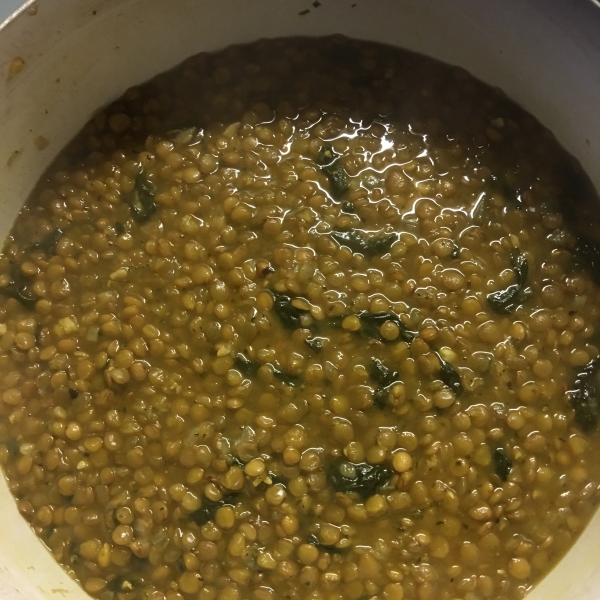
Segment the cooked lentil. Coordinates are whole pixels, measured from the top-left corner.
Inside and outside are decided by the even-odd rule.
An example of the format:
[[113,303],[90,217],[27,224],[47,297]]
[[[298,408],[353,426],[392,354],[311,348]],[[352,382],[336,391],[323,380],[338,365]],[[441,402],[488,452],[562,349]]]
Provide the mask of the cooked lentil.
[[134,89],[95,116],[48,172],[21,213],[0,259],[0,460],[19,509],[67,572],[99,600],[378,599],[458,600],[519,600],[561,558],[588,522],[600,496],[597,382],[599,295],[593,272],[580,268],[598,259],[594,244],[580,244],[564,206],[589,192],[589,182],[546,130],[497,91],[478,82],[463,71],[402,50],[336,38],[265,41],[193,57],[178,68]]

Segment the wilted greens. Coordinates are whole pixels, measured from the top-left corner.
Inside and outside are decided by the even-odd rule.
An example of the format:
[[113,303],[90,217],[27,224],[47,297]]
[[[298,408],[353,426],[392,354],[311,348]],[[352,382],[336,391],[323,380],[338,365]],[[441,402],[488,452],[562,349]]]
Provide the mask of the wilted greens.
[[505,289],[494,292],[488,295],[487,299],[494,311],[498,313],[511,313],[533,293],[527,286],[528,265],[526,257],[522,253],[515,249],[511,253],[511,263],[517,282],[509,286]]
[[[364,498],[366,498],[374,494],[378,488],[387,483],[392,476],[392,471],[384,465],[371,465],[367,463],[361,463],[357,464],[341,462],[337,462],[329,468],[327,475],[329,481],[335,491],[342,492],[355,492]],[[353,476],[348,476],[349,471]]]
[[48,255],[56,253],[56,249],[58,241],[63,237],[64,231],[60,228],[56,228],[45,236],[38,242],[34,243],[32,246],[32,250],[40,250]]
[[35,308],[38,298],[29,290],[28,283],[29,283],[18,265],[12,264],[10,271],[10,283],[0,290],[1,293],[20,302],[23,307],[29,310],[33,310]]
[[418,333],[409,330],[402,320],[396,313],[386,312],[373,313],[366,311],[362,311],[357,314],[361,322],[361,335],[382,341],[387,341],[380,335],[380,328],[383,323],[390,321],[397,325],[399,329],[401,339],[409,343],[413,341]]
[[400,381],[399,373],[391,370],[384,365],[379,359],[372,359],[371,366],[369,372],[370,377],[379,385],[374,394],[373,401],[375,406],[382,409],[387,405],[389,398],[389,394],[393,385]]
[[509,475],[512,468],[512,461],[504,449],[500,447],[494,449],[492,455],[494,470],[496,474],[502,481],[506,481]]
[[387,234],[379,235],[367,235],[360,231],[356,230],[350,231],[334,231],[329,234],[338,244],[348,246],[353,252],[362,254],[367,257],[371,257],[385,254],[390,250],[392,245],[399,239],[399,234],[394,232]]
[[440,362],[440,367],[439,376],[443,383],[457,396],[461,395],[464,391],[460,375],[452,365],[452,364],[442,358],[438,352],[434,352]]
[[341,162],[339,156],[335,153],[330,145],[324,145],[317,158],[317,163],[328,179],[330,184],[331,194],[334,199],[337,199],[346,192],[349,187],[348,175]]
[[292,305],[292,298],[288,296],[271,291],[274,300],[273,309],[283,325],[290,330],[294,330],[302,326],[301,320],[301,316],[309,311],[307,311],[297,308]]
[[141,173],[136,178],[134,188],[132,191],[124,195],[124,201],[130,205],[133,218],[139,222],[144,222],[150,219],[156,210],[155,197],[156,189],[150,180]]

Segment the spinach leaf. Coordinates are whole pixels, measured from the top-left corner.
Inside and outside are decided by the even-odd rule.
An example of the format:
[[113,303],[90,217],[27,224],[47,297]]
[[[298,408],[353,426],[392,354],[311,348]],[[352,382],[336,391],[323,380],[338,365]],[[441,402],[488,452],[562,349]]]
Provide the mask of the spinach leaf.
[[327,177],[329,181],[331,189],[331,194],[334,199],[338,198],[347,191],[349,187],[348,176],[346,171],[341,163],[338,155],[336,155],[330,145],[324,145],[317,158],[317,163],[323,172]]
[[58,242],[64,234],[64,230],[58,228],[50,232],[39,241],[32,245],[32,250],[40,250],[48,255],[56,253],[56,247]]
[[397,314],[381,312],[377,313],[371,313],[367,311],[362,311],[357,314],[361,322],[361,330],[358,330],[362,335],[382,341],[387,341],[381,335],[379,330],[382,324],[387,321],[391,321],[397,325],[400,331],[400,338],[409,343],[413,341],[417,334],[416,332],[410,331]]
[[310,534],[307,539],[307,543],[312,545],[316,547],[320,551],[332,554],[339,554],[349,549],[350,548],[338,548],[334,545],[328,545],[322,544],[314,534]]
[[[393,474],[390,469],[382,465],[371,465],[367,463],[354,464],[342,461],[334,463],[329,469],[327,475],[329,482],[336,492],[357,492],[362,498],[367,498],[375,493],[378,488],[388,482]],[[352,471],[355,476],[349,477],[343,474],[340,468]]]
[[596,358],[589,362],[580,373],[577,374],[574,384],[574,389],[570,391],[569,395],[571,404],[575,412],[575,420],[578,426],[586,433],[590,433],[596,429],[598,425],[599,416],[598,395],[598,389],[593,380],[600,366],[600,359]]
[[217,501],[211,500],[205,496],[202,497],[202,504],[201,508],[191,513],[189,517],[193,522],[200,526],[214,520],[217,510],[226,505],[234,507],[235,503],[233,500],[236,494],[226,494],[222,499]]
[[373,397],[373,404],[381,410],[385,408],[389,401],[389,395],[394,384],[390,384],[390,385],[379,388],[375,390]]
[[389,394],[393,385],[400,381],[398,372],[392,371],[385,366],[379,359],[373,359],[369,373],[373,380],[381,386],[375,391],[373,398],[373,403],[377,408],[382,409],[386,406],[389,400]]
[[34,310],[38,299],[28,288],[28,282],[20,268],[19,265],[13,264],[10,270],[10,281],[8,285],[0,289],[0,293],[1,293],[20,302],[25,309]]
[[506,481],[509,475],[512,468],[512,461],[504,449],[500,447],[494,449],[492,454],[494,469],[495,472],[502,481]]
[[259,364],[249,359],[244,355],[240,353],[236,356],[234,360],[233,367],[239,371],[246,376],[255,376],[260,368]]
[[377,383],[385,386],[398,381],[399,377],[398,373],[389,369],[378,359],[372,358],[371,368],[369,372],[370,377]]
[[510,314],[524,301],[530,296],[532,292],[527,286],[528,263],[526,257],[515,248],[511,253],[511,264],[516,277],[517,283],[510,285],[505,289],[490,293],[487,297],[488,301],[495,312],[503,314]]
[[285,327],[292,330],[302,327],[301,318],[302,315],[308,312],[302,309],[297,308],[292,305],[292,299],[288,296],[272,291],[271,292],[274,299],[273,309]]
[[399,234],[395,232],[383,235],[373,236],[367,236],[356,229],[351,231],[333,231],[330,235],[337,243],[348,247],[355,253],[360,253],[367,257],[372,257],[385,254],[389,251],[391,247],[399,238]]
[[[244,375],[248,377],[256,376],[260,367],[259,363],[256,362],[249,359],[244,355],[239,353],[234,360],[233,367],[238,370]],[[273,365],[271,365],[274,375],[285,384],[292,386],[301,385],[302,379],[300,376],[283,372]]]
[[139,222],[147,222],[156,210],[155,196],[156,190],[154,185],[141,172],[136,178],[134,188],[130,193],[124,195],[123,199],[130,205],[133,218]]
[[452,365],[448,361],[444,360],[438,352],[434,352],[440,362],[440,367],[439,376],[443,383],[457,396],[461,395],[464,391],[460,375]]
[[316,353],[320,353],[324,345],[323,343],[326,338],[316,337],[311,337],[304,340],[307,345]]

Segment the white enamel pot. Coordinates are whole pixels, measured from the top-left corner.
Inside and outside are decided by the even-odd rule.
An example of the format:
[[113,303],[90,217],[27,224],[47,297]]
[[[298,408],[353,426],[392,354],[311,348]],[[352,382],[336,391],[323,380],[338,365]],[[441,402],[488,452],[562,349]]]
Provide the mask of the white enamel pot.
[[[127,88],[173,66],[192,54],[265,37],[340,33],[402,46],[466,68],[475,76],[502,89],[555,133],[560,142],[580,161],[600,190],[600,8],[588,0],[324,0],[317,8],[308,0],[42,0],[26,5],[0,27],[0,239],[4,239],[25,199],[48,164],[96,110],[122,94]],[[66,576],[17,511],[4,480],[0,477],[0,599],[5,600],[83,600],[88,596]],[[600,596],[600,515],[598,513],[568,555],[532,592],[527,600],[598,600]],[[25,63],[19,74],[11,74],[11,60],[21,58]]]

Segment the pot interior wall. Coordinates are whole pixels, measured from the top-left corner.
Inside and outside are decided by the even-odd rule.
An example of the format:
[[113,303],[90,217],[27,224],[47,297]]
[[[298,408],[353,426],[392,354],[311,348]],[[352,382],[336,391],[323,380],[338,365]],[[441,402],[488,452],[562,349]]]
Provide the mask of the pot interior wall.
[[[380,0],[376,4],[365,0],[326,0],[316,9],[309,0],[178,0],[177,4],[156,0],[46,0],[38,4],[35,17],[26,9],[0,32],[0,55],[5,58],[0,86],[0,240],[5,238],[25,198],[50,161],[97,109],[122,94],[125,89],[179,63],[189,55],[267,36],[341,34],[403,46],[464,67],[480,79],[498,86],[552,129],[563,145],[579,159],[600,189],[600,57],[600,10],[587,3],[510,0],[495,4],[478,0]],[[0,597],[9,600],[74,599],[87,597],[60,569],[18,513],[4,481],[0,477],[0,504],[4,514],[3,543],[0,548]],[[600,556],[600,515],[596,516],[573,550],[527,599],[532,600],[597,599],[600,595],[600,574],[595,557]],[[26,66],[19,75],[9,76],[8,63],[14,57],[23,57]]]

